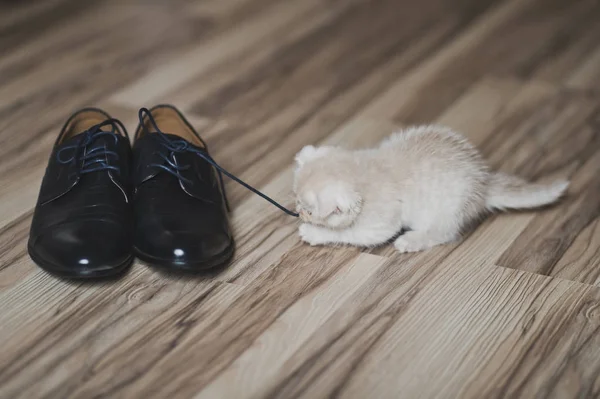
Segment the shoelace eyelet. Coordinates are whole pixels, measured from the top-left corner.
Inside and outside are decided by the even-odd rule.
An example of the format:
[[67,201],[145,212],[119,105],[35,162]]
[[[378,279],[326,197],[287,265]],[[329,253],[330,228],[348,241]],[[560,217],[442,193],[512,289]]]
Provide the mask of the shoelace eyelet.
[[[82,135],[75,144],[68,145],[60,149],[56,155],[57,161],[62,164],[74,163],[78,170],[78,175],[101,171],[114,171],[120,175],[121,171],[117,166],[111,165],[108,161],[109,157],[115,160],[119,160],[119,155],[114,151],[107,149],[106,145],[96,146],[91,145],[101,137],[106,136],[113,137],[115,146],[118,142],[117,124],[121,124],[117,120],[109,119],[88,129]],[[72,155],[66,160],[62,156],[65,151],[73,151]],[[109,124],[112,127],[111,131],[105,131],[101,129]],[[68,179],[73,178],[69,174]]]

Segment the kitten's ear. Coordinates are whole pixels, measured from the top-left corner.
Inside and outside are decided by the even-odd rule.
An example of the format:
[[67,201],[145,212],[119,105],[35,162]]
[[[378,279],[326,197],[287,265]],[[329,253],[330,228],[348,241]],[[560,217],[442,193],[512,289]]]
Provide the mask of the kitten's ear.
[[295,159],[297,165],[301,167],[308,162],[315,159],[323,156],[331,151],[332,147],[316,147],[309,145],[304,147],[296,154]]
[[309,160],[313,157],[316,151],[315,147],[311,145],[308,145],[304,147],[296,154],[295,158],[295,162],[296,162],[298,166],[302,166]]

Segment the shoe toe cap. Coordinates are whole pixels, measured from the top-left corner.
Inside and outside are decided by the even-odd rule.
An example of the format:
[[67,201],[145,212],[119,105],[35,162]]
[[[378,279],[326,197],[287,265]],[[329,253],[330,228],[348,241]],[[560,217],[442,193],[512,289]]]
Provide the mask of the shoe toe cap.
[[[200,269],[213,267],[232,250],[233,241],[227,231],[215,231],[207,232],[197,231],[191,232],[187,231],[181,232],[164,230],[143,229],[144,233],[136,235],[135,246],[142,257],[152,263],[164,264],[180,268]],[[152,231],[155,233],[145,234]]]
[[45,270],[67,277],[94,277],[114,274],[124,268],[132,258],[130,234],[117,223],[105,221],[87,221],[66,223],[46,229],[35,237],[31,238],[29,248],[32,256]]

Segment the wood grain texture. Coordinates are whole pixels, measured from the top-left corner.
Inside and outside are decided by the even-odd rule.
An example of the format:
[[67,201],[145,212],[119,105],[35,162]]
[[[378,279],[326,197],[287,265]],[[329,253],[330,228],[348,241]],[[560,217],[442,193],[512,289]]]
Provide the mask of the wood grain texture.
[[[600,2],[585,0],[341,0],[119,1],[0,1],[0,341],[0,398],[371,398],[600,398],[600,104]],[[306,144],[341,145],[351,149],[372,146],[396,129],[412,123],[441,123],[462,131],[480,150],[494,168],[538,181],[568,176],[572,181],[568,196],[559,205],[538,211],[491,215],[461,241],[416,254],[397,254],[392,246],[370,249],[309,247],[299,242],[296,221],[231,181],[226,182],[232,205],[231,222],[237,244],[235,257],[224,271],[191,278],[160,273],[137,261],[123,279],[92,284],[66,282],[47,275],[31,262],[26,251],[29,225],[48,156],[61,124],[75,108],[99,105],[134,130],[138,107],[169,101],[180,107],[208,142],[212,156],[227,169],[287,205],[292,206],[293,155]]]
[[320,330],[322,324],[354,294],[364,281],[368,279],[386,262],[385,258],[365,254],[361,254],[354,263],[349,263],[339,270],[335,277],[316,290],[313,290],[289,307],[244,353],[199,394],[196,398],[235,397],[251,396],[259,391],[285,364],[289,357],[303,346],[309,337]]
[[[112,378],[103,378],[101,370],[97,370],[98,376],[95,380],[104,380],[102,384],[93,384],[90,391],[82,391],[80,397],[85,398],[93,391],[110,396],[115,386],[124,397],[137,396],[177,397],[184,394],[189,387],[201,388],[254,342],[276,318],[302,297],[334,278],[357,257],[357,251],[313,251],[308,253],[304,248],[290,251],[278,262],[245,287],[236,299],[219,313],[210,307],[190,307],[189,322],[181,321],[181,314],[175,314],[173,319],[163,325],[167,330],[148,329],[145,334],[138,334],[133,337],[132,347],[142,344],[152,349],[154,340],[164,341],[169,353],[152,351],[159,360],[155,360],[144,368],[132,369],[130,353],[131,347],[115,347],[119,354],[106,363],[106,371]],[[176,330],[171,329],[173,323],[182,324],[186,329],[186,335],[180,338]],[[206,321],[207,312],[214,315],[215,319]],[[187,364],[185,369],[179,368],[179,364]],[[142,362],[134,361],[138,366],[142,366]],[[176,335],[169,340],[171,333]],[[119,377],[114,379],[115,371]],[[172,345],[174,339],[178,344]]]
[[[457,397],[466,398],[597,397],[599,361],[590,353],[597,353],[599,342],[598,289],[575,283],[482,264],[444,261],[410,268],[408,274],[403,263],[393,263],[361,291],[356,299],[334,314],[321,331],[291,358],[273,382],[255,397],[302,397],[311,398],[340,397],[367,397],[375,392],[381,397]],[[565,357],[569,357],[569,364],[565,365]]]

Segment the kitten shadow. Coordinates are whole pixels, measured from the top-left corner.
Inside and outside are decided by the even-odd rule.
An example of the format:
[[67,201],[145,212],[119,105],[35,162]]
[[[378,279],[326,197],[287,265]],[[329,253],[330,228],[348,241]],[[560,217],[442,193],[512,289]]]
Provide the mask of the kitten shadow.
[[384,246],[388,245],[393,244],[396,239],[408,231],[411,231],[411,229],[407,227],[403,227],[403,228],[389,239],[383,243],[377,246],[377,247]]

